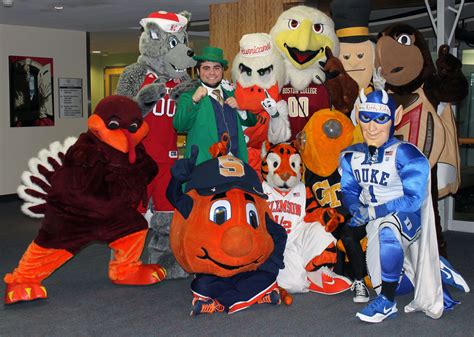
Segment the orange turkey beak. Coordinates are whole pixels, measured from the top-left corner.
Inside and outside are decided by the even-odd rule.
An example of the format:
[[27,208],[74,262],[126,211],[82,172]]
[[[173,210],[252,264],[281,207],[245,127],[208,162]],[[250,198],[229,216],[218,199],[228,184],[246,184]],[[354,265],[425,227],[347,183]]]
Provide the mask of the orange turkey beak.
[[119,151],[124,153],[128,153],[129,161],[132,165],[136,159],[136,153],[135,148],[143,139],[148,133],[149,129],[148,124],[144,121],[139,129],[135,133],[131,133],[127,130],[122,128],[114,130],[111,130],[107,128],[105,123],[102,118],[95,114],[92,114],[88,120],[88,128],[98,139]]

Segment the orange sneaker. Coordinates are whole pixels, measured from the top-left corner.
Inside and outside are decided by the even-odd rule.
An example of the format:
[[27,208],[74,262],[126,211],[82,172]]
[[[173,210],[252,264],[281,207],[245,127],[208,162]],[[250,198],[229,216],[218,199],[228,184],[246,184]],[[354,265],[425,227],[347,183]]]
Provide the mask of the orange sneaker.
[[335,273],[327,267],[323,267],[318,270],[313,272],[308,272],[309,289],[310,291],[322,294],[328,295],[332,295],[340,293],[350,289],[352,284],[352,282],[347,278],[343,276],[339,275]]
[[192,302],[192,306],[193,306],[190,316],[196,316],[200,314],[212,314],[215,312],[223,312],[226,308],[216,300],[211,299],[207,300],[200,299],[197,297],[195,297]]
[[279,289],[275,289],[270,292],[266,294],[261,298],[259,299],[257,303],[260,304],[270,304],[279,305],[281,302],[280,294],[278,290]]

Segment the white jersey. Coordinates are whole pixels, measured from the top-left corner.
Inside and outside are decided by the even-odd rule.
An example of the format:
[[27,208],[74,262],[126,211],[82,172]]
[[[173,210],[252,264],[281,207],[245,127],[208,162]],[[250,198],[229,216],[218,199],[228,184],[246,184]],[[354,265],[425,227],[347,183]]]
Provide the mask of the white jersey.
[[263,190],[268,196],[268,203],[276,222],[283,226],[287,230],[288,238],[284,253],[284,260],[285,268],[280,270],[277,280],[278,284],[291,293],[308,292],[309,281],[308,280],[308,273],[304,267],[315,257],[319,256],[329,245],[337,243],[332,234],[325,231],[324,227],[318,222],[308,223],[304,222],[306,201],[306,192],[304,184],[301,182],[288,192],[284,193],[273,188],[265,182],[263,182]]
[[303,222],[303,220],[306,214],[305,210],[306,202],[306,192],[304,184],[300,182],[294,188],[287,192],[279,191],[271,187],[265,180],[262,185],[264,193],[267,194],[268,198],[267,202],[276,222],[280,224],[287,231],[288,237],[288,242],[292,241],[295,235],[294,233],[298,231]]
[[370,164],[365,163],[365,154],[360,152],[356,152],[352,155],[351,164],[354,176],[362,189],[360,197],[360,201],[365,205],[376,206],[398,198],[404,195],[402,182],[397,170],[396,157],[398,148],[401,143],[397,142],[384,149],[383,162]]

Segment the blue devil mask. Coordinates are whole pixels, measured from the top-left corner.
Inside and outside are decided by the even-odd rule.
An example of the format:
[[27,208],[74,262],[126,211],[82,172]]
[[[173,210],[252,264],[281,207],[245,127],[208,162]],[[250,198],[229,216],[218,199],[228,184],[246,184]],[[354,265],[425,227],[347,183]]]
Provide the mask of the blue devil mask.
[[393,137],[395,125],[395,121],[396,105],[393,99],[389,97],[385,90],[380,90],[374,91],[365,96],[363,89],[361,89],[359,96],[360,101],[359,108],[359,121],[362,123],[367,123],[374,121],[379,124],[384,124],[390,121],[392,121],[390,132],[389,139]]

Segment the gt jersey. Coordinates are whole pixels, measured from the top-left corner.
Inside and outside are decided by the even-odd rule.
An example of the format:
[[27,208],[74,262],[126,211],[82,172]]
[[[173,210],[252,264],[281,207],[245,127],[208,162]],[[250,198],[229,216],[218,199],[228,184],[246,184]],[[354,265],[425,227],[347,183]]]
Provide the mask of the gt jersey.
[[305,184],[309,189],[311,193],[311,196],[319,206],[324,208],[329,207],[335,209],[339,213],[345,216],[349,214],[347,211],[342,205],[342,201],[341,186],[340,182],[341,178],[337,169],[330,176],[324,177],[318,175],[306,168],[304,175],[304,180]]
[[[176,108],[175,101],[169,97],[170,90],[180,83],[180,79],[170,79],[166,84],[166,95],[158,101],[151,111],[147,115],[144,119],[148,124],[150,129],[148,135],[144,138],[143,143],[149,155],[158,163],[172,163],[178,158],[177,143],[177,134],[172,123]],[[153,83],[157,78],[156,74],[149,71],[146,76],[142,84],[142,86]]]
[[287,192],[278,191],[272,187],[265,181],[262,184],[264,193],[267,194],[268,198],[267,202],[276,222],[280,224],[287,232],[288,236],[288,242],[292,241],[295,234],[303,224],[303,221],[306,214],[305,210],[306,200],[306,195],[304,183],[298,183],[294,188]]
[[314,83],[310,83],[308,87],[303,90],[299,91],[295,89],[288,84],[283,87],[281,93],[282,98],[287,102],[291,132],[291,139],[295,139],[296,134],[303,129],[313,113],[321,109],[329,107],[329,96],[327,91],[323,85],[318,85]]

